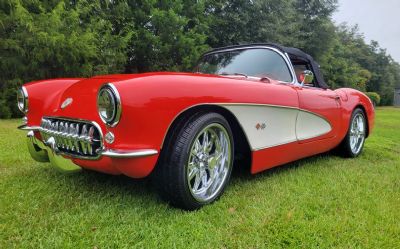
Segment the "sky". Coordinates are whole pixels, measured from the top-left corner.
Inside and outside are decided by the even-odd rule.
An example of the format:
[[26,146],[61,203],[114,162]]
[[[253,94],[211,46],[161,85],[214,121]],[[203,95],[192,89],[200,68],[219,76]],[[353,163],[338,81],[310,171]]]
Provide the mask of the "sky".
[[364,33],[366,42],[368,43],[372,40],[378,41],[380,47],[387,49],[387,53],[391,55],[394,60],[400,63],[400,0],[338,0],[339,6],[338,11],[333,16],[333,20],[338,24],[346,22],[350,25],[358,24],[361,33]]

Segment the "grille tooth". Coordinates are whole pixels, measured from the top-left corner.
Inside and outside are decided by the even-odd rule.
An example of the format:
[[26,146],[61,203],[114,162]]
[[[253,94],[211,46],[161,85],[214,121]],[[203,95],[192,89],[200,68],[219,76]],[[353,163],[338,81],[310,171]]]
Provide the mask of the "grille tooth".
[[[50,129],[50,123],[49,125],[50,121],[48,120],[42,120],[42,124],[43,124],[42,128],[46,129],[44,130]],[[46,141],[47,141],[49,137],[47,133],[42,133],[43,140]]]
[[66,122],[65,124],[64,131],[66,149],[68,150],[72,150],[72,145],[70,129],[70,123]]
[[74,132],[74,126],[71,122],[69,125],[68,131],[69,129],[68,134],[69,132],[69,147],[71,151],[75,151],[75,144],[74,144],[72,136],[73,136]]
[[58,129],[59,131],[59,123],[57,120],[54,124],[53,131],[54,137],[56,141],[57,146],[60,147],[61,147],[61,143],[60,138],[58,134],[59,134]]
[[62,133],[64,148],[67,150],[69,150],[69,143],[68,139],[69,141],[67,134],[68,136],[68,123],[66,122],[64,122],[63,129],[63,133]]
[[61,149],[62,147],[64,150],[65,146],[65,143],[63,133],[64,135],[64,122],[60,122],[59,125],[59,137]]
[[94,135],[94,128],[92,125],[89,130],[88,136],[89,138],[88,148],[89,154],[91,154],[92,156],[93,152],[93,147],[92,147]]
[[66,145],[65,132],[65,124],[64,122],[60,122],[59,127],[60,132],[59,137],[60,135],[61,147],[64,149],[66,149]]
[[76,147],[78,152],[81,152],[81,149],[79,140],[81,127],[82,125],[77,124],[75,136],[75,141]]
[[63,136],[65,137],[65,148],[68,150],[72,149],[70,148],[69,133],[69,123],[67,122],[65,122],[64,127],[64,132]]
[[79,139],[79,123],[77,123],[75,129],[73,140],[74,140],[75,148],[78,153],[80,152],[80,143],[78,139]]
[[72,122],[69,126],[69,142],[70,150],[72,151],[76,151],[76,146],[74,138],[75,134],[75,126]]
[[78,157],[82,156],[89,157],[96,157],[98,152],[101,148],[101,134],[97,127],[93,125],[88,122],[82,121],[66,120],[54,118],[43,118],[41,123],[41,127],[40,131],[43,141],[47,141],[52,136],[55,140],[55,144],[59,151],[68,155]]
[[67,143],[67,141],[65,135],[66,134],[65,131],[65,122],[61,122],[60,125],[60,136],[61,138],[62,148],[66,149]]
[[88,134],[87,126],[86,124],[84,125],[83,126],[80,138],[81,138],[81,146],[84,154],[87,154],[87,145],[85,141],[86,141],[87,134]]

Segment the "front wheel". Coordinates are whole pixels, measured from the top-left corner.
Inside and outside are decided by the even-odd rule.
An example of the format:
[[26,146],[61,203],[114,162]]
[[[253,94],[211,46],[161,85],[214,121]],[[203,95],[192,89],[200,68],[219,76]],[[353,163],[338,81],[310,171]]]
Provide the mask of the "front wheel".
[[234,149],[232,132],[228,123],[224,117],[216,113],[206,113],[191,117],[184,123],[174,129],[176,129],[166,146],[168,146],[162,156],[161,161],[157,169],[155,183],[162,197],[175,206],[190,210],[196,209],[212,202],[221,196],[229,180],[232,169],[234,153]]
[[356,108],[353,112],[350,121],[349,127],[346,136],[339,147],[341,153],[346,157],[357,157],[362,151],[364,145],[366,134],[366,119],[364,113],[360,108]]

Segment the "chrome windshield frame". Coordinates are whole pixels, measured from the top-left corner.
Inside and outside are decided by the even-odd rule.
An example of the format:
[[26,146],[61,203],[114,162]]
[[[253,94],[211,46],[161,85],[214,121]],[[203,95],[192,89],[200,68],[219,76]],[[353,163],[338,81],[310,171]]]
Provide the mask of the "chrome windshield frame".
[[[206,53],[202,56],[202,58],[209,55],[227,52],[240,50],[257,49],[267,49],[275,52],[282,57],[286,64],[290,73],[292,80],[291,82],[281,81],[277,80],[281,83],[288,84],[297,84],[297,78],[294,72],[294,69],[292,64],[287,53],[284,53],[278,49],[270,46],[264,45],[256,45],[252,46],[247,46],[230,48],[222,49],[217,51],[213,51]],[[198,65],[196,70],[200,73],[202,73],[198,71]],[[253,77],[255,76],[250,76]]]

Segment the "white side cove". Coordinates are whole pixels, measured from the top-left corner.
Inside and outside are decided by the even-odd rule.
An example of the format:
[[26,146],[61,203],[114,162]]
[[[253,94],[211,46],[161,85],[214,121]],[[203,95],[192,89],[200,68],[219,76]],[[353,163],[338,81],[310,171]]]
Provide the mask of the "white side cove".
[[296,127],[296,131],[297,139],[299,140],[303,140],[312,138],[320,136],[325,134],[331,131],[332,129],[331,125],[326,120],[319,116],[312,113],[300,110],[299,111],[297,118]]
[[320,136],[331,131],[331,125],[323,118],[315,114],[296,108],[277,106],[250,104],[222,104],[221,106],[229,110],[235,115],[243,129],[249,141],[251,149],[254,151],[302,140]]

